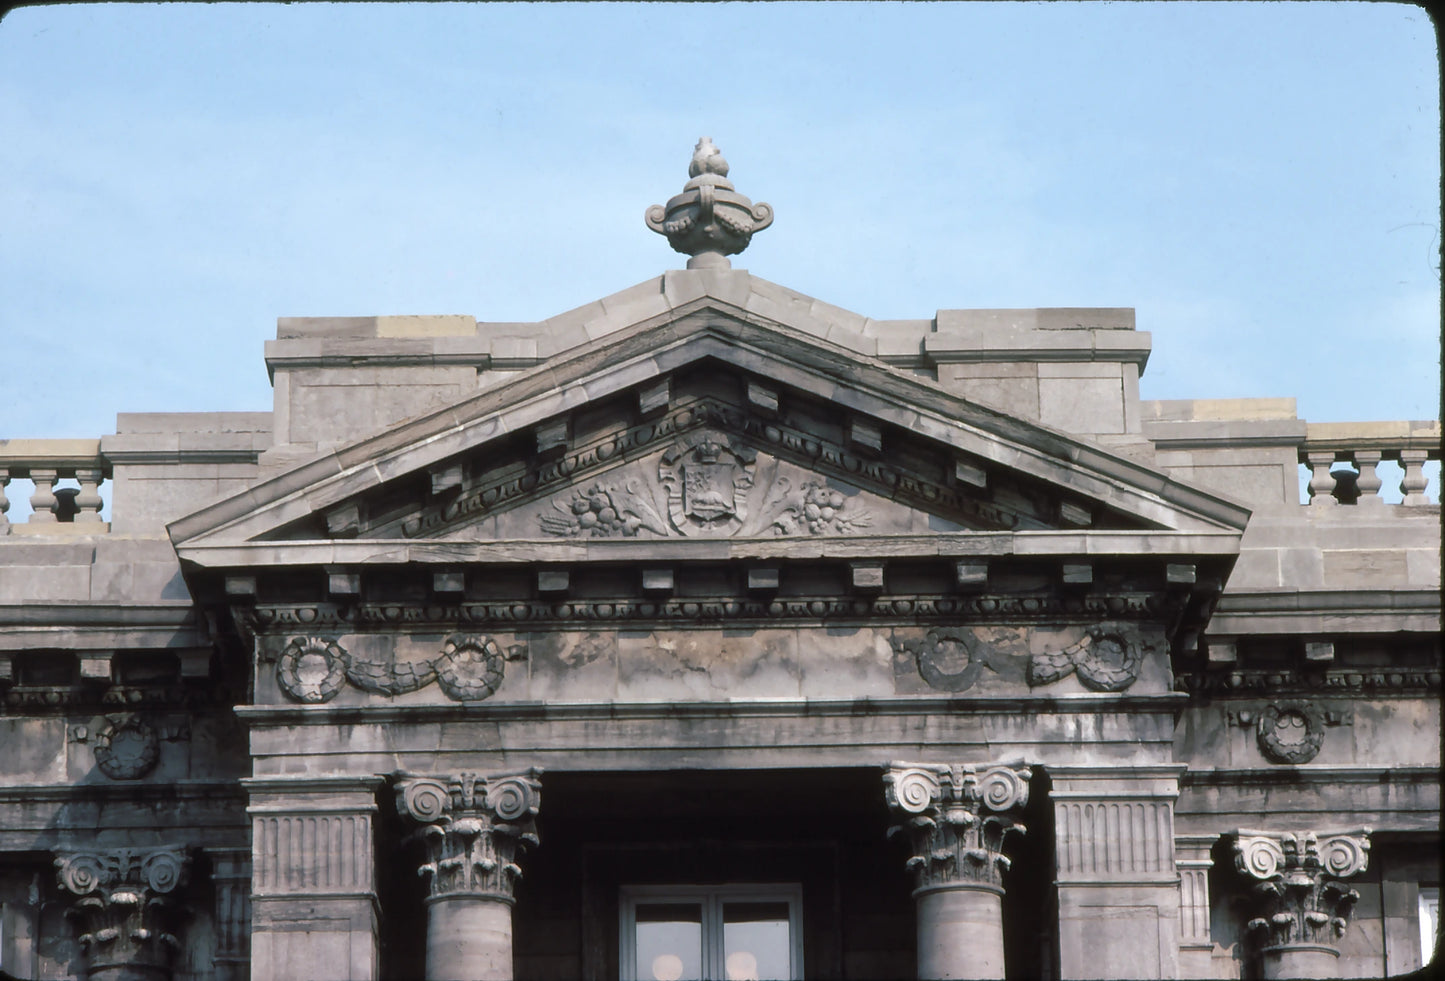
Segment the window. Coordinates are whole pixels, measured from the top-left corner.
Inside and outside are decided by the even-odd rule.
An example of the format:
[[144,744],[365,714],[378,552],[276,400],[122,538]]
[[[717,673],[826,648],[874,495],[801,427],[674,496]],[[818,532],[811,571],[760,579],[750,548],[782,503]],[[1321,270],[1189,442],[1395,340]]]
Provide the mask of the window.
[[1440,891],[1438,886],[1419,888],[1419,914],[1421,953],[1421,965],[1429,965],[1434,955],[1436,941],[1439,929],[1439,913]]
[[625,981],[788,981],[802,978],[801,887],[795,884],[735,885],[705,886],[623,886],[620,904],[620,977]]

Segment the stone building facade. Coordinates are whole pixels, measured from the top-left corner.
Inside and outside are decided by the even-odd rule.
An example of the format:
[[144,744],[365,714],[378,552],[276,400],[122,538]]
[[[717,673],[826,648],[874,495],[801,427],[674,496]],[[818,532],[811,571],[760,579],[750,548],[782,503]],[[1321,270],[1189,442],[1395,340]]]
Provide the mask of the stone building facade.
[[[283,318],[264,353],[276,396],[271,413],[126,415],[100,440],[0,440],[0,969],[17,978],[202,979],[901,977],[1117,978],[1376,977],[1410,972],[1430,957],[1439,886],[1440,513],[1422,468],[1439,457],[1439,423],[1306,423],[1288,399],[1142,402],[1137,385],[1152,344],[1128,309],[942,310],[925,320],[871,320],[730,267],[773,212],[736,192],[720,155],[704,140],[682,193],[646,214],[688,266],[538,323],[489,323],[462,316]],[[6,490],[27,494],[34,513],[5,522]]]

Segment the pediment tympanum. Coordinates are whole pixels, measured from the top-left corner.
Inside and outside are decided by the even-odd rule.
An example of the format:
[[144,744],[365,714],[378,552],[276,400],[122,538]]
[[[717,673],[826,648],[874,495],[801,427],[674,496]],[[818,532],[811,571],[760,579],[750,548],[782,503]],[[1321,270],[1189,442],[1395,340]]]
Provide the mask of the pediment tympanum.
[[248,543],[350,539],[479,542],[674,538],[679,540],[862,537],[978,531],[1119,530],[1239,534],[1248,512],[1094,444],[976,405],[881,363],[705,298],[692,313],[618,332],[453,406],[323,456],[170,526],[183,560],[205,566],[208,549]]

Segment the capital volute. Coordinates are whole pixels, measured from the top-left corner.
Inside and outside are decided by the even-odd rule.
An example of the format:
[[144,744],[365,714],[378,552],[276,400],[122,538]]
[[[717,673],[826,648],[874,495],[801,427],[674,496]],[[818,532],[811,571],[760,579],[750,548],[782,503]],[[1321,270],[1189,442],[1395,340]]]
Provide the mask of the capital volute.
[[518,863],[525,848],[539,844],[535,823],[541,800],[540,770],[534,768],[516,773],[484,776],[470,772],[447,777],[402,774],[396,782],[396,802],[399,813],[420,825],[416,835],[426,846],[427,858],[419,867],[419,874],[428,877],[432,896],[471,895],[511,901],[515,882],[523,873]]
[[177,936],[184,909],[170,900],[187,882],[190,864],[189,851],[176,845],[144,849],[58,851],[55,860],[59,885],[77,898],[67,913],[79,926],[79,939],[92,971],[112,966],[144,967],[166,971],[180,944]]
[[1278,832],[1243,830],[1236,832],[1233,847],[1236,870],[1253,884],[1248,895],[1255,914],[1246,925],[1257,943],[1268,948],[1294,944],[1335,944],[1345,933],[1350,915],[1360,895],[1344,882],[1367,869],[1371,831],[1367,829],[1336,832]]
[[885,797],[898,822],[889,829],[889,836],[906,835],[913,851],[906,866],[914,873],[916,890],[968,885],[999,890],[1010,861],[1003,851],[1007,834],[1026,831],[1017,814],[1027,802],[1031,769],[1021,765],[988,765],[891,763],[884,771]]

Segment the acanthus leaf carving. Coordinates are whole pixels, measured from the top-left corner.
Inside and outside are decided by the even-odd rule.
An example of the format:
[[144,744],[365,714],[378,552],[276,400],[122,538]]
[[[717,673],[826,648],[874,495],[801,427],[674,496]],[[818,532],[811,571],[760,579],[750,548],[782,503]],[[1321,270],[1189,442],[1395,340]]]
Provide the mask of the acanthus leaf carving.
[[906,834],[912,851],[905,866],[914,874],[915,891],[965,885],[1002,891],[1002,876],[1011,863],[1004,853],[1006,835],[1026,831],[1017,814],[1027,802],[1032,770],[1022,765],[997,765],[981,767],[959,764],[922,764],[894,762],[885,767],[884,778],[886,801],[900,821],[888,830],[889,836]]
[[510,903],[522,871],[519,863],[526,848],[539,844],[535,821],[541,802],[540,770],[532,768],[516,773],[485,776],[465,772],[449,778],[402,774],[396,784],[398,813],[419,825],[416,834],[427,850],[418,872],[427,878],[431,897],[466,895],[490,898]]
[[1352,910],[1360,895],[1343,881],[1364,871],[1368,864],[1370,829],[1356,831],[1319,833],[1310,831],[1298,832],[1237,831],[1233,847],[1237,871],[1254,882],[1249,894],[1254,914],[1246,925],[1258,944],[1266,948],[1297,944],[1334,946],[1345,933]]
[[55,861],[59,886],[78,897],[67,913],[76,922],[89,976],[111,968],[143,976],[169,976],[174,956],[181,947],[178,935],[186,910],[173,901],[173,894],[186,884],[191,858],[183,847],[165,846],[146,849],[90,850],[58,853]]

